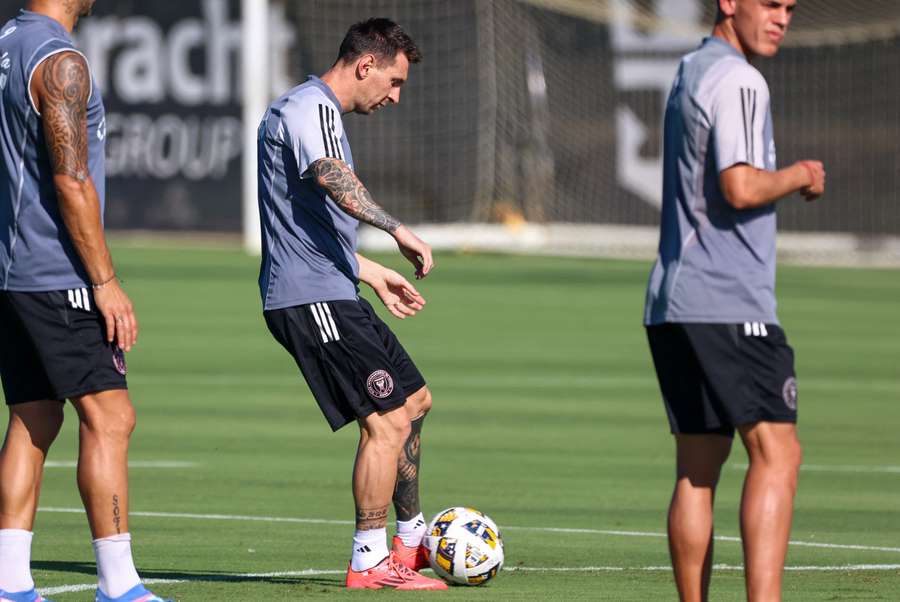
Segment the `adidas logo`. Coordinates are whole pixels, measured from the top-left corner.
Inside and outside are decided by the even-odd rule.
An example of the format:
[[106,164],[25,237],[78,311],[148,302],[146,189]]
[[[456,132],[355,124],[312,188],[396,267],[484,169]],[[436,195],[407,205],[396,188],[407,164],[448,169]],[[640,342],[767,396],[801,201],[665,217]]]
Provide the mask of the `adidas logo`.
[[361,553],[367,553],[373,551],[366,545],[364,545],[359,548],[358,548],[354,551]]
[[424,520],[420,519],[418,520],[417,521],[415,527],[416,529],[420,527],[425,526],[425,524]]

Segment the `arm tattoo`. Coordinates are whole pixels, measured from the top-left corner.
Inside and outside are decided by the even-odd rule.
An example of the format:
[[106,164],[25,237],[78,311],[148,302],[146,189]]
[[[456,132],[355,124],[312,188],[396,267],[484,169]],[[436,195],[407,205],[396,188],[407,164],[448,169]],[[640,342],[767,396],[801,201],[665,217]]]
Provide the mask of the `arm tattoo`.
[[63,52],[45,59],[42,75],[43,93],[40,104],[42,112],[44,134],[54,174],[67,175],[83,182],[88,178],[87,107],[91,86],[90,75],[86,63],[82,57],[72,52]]
[[342,210],[354,218],[391,233],[401,225],[399,221],[388,213],[373,200],[372,196],[346,163],[337,159],[325,158],[314,162],[310,168],[315,175],[316,181],[329,195]]
[[406,521],[411,520],[420,513],[419,486],[420,442],[420,436],[425,415],[411,422],[411,432],[403,448],[398,464],[398,471],[393,500],[398,520]]
[[356,508],[356,530],[368,530],[385,528],[387,523],[388,510],[388,506],[377,508],[371,508],[367,509],[361,508]]

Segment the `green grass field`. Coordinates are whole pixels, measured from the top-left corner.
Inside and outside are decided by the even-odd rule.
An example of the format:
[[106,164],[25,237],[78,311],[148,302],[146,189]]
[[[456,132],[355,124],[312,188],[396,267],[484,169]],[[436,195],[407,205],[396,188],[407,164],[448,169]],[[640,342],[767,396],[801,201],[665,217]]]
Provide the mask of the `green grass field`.
[[[665,513],[673,477],[673,449],[640,321],[648,264],[641,262],[440,254],[436,271],[419,286],[430,302],[423,313],[408,321],[389,320],[428,379],[436,401],[423,434],[423,505],[428,517],[445,506],[466,504],[482,509],[499,523],[506,543],[506,569],[485,588],[454,588],[428,597],[474,600],[674,600],[665,538]],[[309,597],[363,598],[401,594],[347,592],[340,587],[349,553],[353,504],[348,490],[356,435],[353,426],[331,435],[290,357],[271,339],[262,320],[256,286],[257,260],[232,251],[119,249],[114,253],[141,320],[141,340],[129,357],[129,378],[140,421],[132,445],[132,462],[172,462],[175,467],[132,468],[132,524],[137,564],[146,580],[173,580],[151,586],[159,593],[180,600],[294,600]],[[784,267],[779,274],[780,316],[796,353],[800,396],[800,431],[805,453],[785,586],[787,600],[900,600],[900,272]],[[33,551],[34,577],[57,601],[93,600],[94,561],[72,467],[47,468]],[[738,534],[737,511],[745,453],[736,445],[719,487],[716,533],[732,538]],[[712,599],[743,599],[740,545],[733,539],[718,541]],[[69,407],[66,426],[49,459],[60,464],[76,459],[76,419]],[[378,258],[409,273],[397,257]]]

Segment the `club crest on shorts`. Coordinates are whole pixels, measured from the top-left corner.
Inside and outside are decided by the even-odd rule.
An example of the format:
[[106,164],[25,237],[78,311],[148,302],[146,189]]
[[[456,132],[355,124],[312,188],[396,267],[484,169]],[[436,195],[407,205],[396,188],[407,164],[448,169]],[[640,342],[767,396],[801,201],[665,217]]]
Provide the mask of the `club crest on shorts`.
[[784,401],[787,407],[792,411],[797,411],[798,393],[796,378],[791,376],[784,383],[782,392]]
[[113,364],[118,373],[125,377],[127,372],[127,368],[124,351],[115,344],[112,344],[112,358]]
[[384,370],[377,370],[368,377],[366,383],[367,390],[370,396],[377,399],[384,399],[391,395],[394,389],[394,385],[393,380],[389,373]]

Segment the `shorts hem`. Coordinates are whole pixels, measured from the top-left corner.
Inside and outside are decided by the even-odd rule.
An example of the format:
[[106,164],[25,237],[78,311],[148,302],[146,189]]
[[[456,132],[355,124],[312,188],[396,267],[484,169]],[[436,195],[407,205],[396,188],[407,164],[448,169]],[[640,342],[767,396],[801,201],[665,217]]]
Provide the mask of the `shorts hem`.
[[59,394],[59,398],[64,400],[93,393],[97,393],[115,390],[128,390],[127,382],[119,382],[117,383],[105,383],[94,385],[86,386],[65,391]]
[[57,398],[53,396],[46,396],[48,397],[33,398],[29,399],[13,400],[6,399],[4,403],[8,406],[20,405],[25,403],[29,403],[37,401],[55,401],[59,403],[65,403],[65,399]]
[[406,399],[405,397],[400,400],[398,400],[393,403],[381,406],[373,406],[366,409],[365,413],[359,413],[352,419],[348,419],[340,424],[336,424],[329,420],[329,425],[332,429],[333,433],[354,421],[366,418],[373,413],[391,411],[406,404]]
[[790,423],[797,424],[797,415],[790,416],[786,415],[775,416],[767,415],[765,416],[750,416],[736,420],[734,423],[735,427],[748,425],[761,422],[784,423]]

